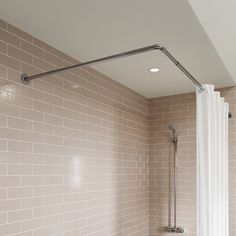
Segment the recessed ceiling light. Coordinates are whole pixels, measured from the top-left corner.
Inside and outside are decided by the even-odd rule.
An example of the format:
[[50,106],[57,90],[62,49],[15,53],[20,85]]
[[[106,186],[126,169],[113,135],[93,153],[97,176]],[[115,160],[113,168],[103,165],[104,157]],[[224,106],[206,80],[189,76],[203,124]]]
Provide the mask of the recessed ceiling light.
[[153,73],[155,73],[159,71],[160,69],[155,67],[154,68],[150,68],[149,71]]

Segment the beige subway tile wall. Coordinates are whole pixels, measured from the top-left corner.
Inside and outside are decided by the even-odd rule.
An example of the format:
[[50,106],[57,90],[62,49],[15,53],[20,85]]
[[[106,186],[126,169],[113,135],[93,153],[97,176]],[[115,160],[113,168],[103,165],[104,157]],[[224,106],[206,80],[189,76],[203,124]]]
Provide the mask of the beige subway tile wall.
[[[26,87],[18,80],[22,72],[32,74],[76,63],[78,61],[9,24],[0,20],[0,193],[0,236],[135,236],[156,236],[173,235],[163,232],[168,223],[168,196],[169,178],[173,148],[171,141],[171,134],[168,128],[168,124],[175,124],[178,132],[178,166],[177,223],[185,228],[187,236],[196,236],[196,163],[195,94],[187,94],[151,99],[147,99],[90,68],[65,72],[34,81]],[[222,94],[230,104],[230,109],[233,115],[229,123],[230,183],[230,236],[236,235],[235,217],[236,213],[235,195],[236,191],[235,176],[236,171],[235,152],[236,128],[236,88],[227,88],[222,90]]]
[[35,81],[26,86],[20,82],[20,74],[26,72],[31,74],[76,63],[76,60],[7,23],[0,20],[0,176],[0,236],[31,236],[98,236],[113,235],[148,236],[148,124],[147,120],[148,112],[148,100],[90,68],[69,71]]
[[[168,209],[170,174],[173,163],[174,148],[172,142],[172,134],[168,128],[169,124],[174,124],[177,130],[178,136],[177,174],[177,224],[184,227],[186,231],[184,235],[189,236],[196,236],[196,164],[196,139],[195,141],[196,135],[195,94],[186,94],[173,96],[150,99],[149,108],[149,136],[150,158],[150,232],[150,236],[165,236],[174,234],[172,233],[166,233],[164,228],[168,226]],[[172,204],[172,226],[173,224],[173,202]]]

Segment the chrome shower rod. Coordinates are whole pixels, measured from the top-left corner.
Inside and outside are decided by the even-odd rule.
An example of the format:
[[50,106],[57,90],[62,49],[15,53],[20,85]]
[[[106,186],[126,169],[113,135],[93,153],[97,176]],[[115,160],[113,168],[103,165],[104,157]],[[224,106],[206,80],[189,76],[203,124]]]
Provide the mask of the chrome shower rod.
[[201,84],[201,83],[197,81],[191,73],[182,65],[176,59],[166,48],[159,44],[155,44],[153,45],[152,45],[136,49],[116,54],[105,57],[100,58],[93,60],[77,64],[57,69],[37,74],[33,75],[22,74],[21,77],[21,81],[25,84],[29,84],[30,81],[36,79],[43,77],[63,71],[86,66],[93,65],[104,62],[112,60],[118,59],[143,53],[154,50],[159,50],[163,52],[183,73],[203,92],[204,88]]
[[[53,70],[37,74],[31,75],[23,74],[21,75],[21,79],[22,83],[26,85],[30,83],[30,81],[36,79],[40,78],[63,71],[86,66],[98,64],[104,62],[118,59],[143,53],[150,51],[157,50],[159,50],[167,56],[184,74],[202,91],[204,91],[204,88],[200,82],[196,79],[194,77],[179,61],[177,61],[175,57],[163,46],[159,44],[154,44],[148,46],[128,51],[100,58],[85,62]],[[231,118],[233,114],[229,113],[229,118]]]

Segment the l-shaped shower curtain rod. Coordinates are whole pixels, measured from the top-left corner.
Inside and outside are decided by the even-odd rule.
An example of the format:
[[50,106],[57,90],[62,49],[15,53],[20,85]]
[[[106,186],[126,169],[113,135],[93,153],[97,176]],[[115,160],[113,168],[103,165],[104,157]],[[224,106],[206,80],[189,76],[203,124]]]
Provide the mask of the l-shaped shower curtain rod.
[[82,67],[90,65],[94,65],[103,62],[122,58],[135,55],[154,50],[159,50],[163,52],[183,73],[198,87],[203,91],[204,89],[202,85],[192,76],[188,70],[184,68],[184,66],[179,63],[167,50],[167,49],[159,44],[156,44],[152,45],[136,49],[120,53],[105,57],[73,65],[53,70],[33,75],[30,76],[26,74],[21,74],[21,79],[24,84],[29,84],[30,81],[39,78],[43,77],[63,71],[68,70],[75,68]]
[[[153,45],[152,45],[136,49],[116,54],[105,57],[100,58],[93,60],[77,64],[45,72],[37,74],[31,75],[23,74],[21,75],[21,79],[22,83],[27,85],[32,80],[47,76],[53,74],[63,71],[86,66],[93,65],[103,62],[122,58],[139,54],[146,52],[155,50],[159,50],[165,54],[185,75],[202,91],[204,91],[204,88],[200,82],[196,79],[194,77],[179,61],[177,61],[175,57],[163,46],[159,44],[155,44]],[[229,117],[231,117],[231,115],[229,112]]]

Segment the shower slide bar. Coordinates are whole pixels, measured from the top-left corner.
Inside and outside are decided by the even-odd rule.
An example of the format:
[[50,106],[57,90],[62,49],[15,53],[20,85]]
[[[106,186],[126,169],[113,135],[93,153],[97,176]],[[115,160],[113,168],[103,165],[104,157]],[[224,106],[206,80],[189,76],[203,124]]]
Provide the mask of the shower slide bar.
[[[72,69],[86,66],[93,65],[107,61],[109,61],[122,58],[139,54],[155,50],[159,50],[167,56],[184,74],[202,91],[204,91],[204,88],[200,82],[196,79],[194,77],[179,61],[177,61],[175,57],[163,46],[159,44],[155,44],[144,47],[112,55],[81,63],[65,67],[64,67],[41,73],[32,75],[23,74],[21,75],[21,79],[22,83],[26,85],[30,83],[30,81],[36,79],[44,77],[53,74],[63,71]],[[232,116],[229,112],[229,118]]]

